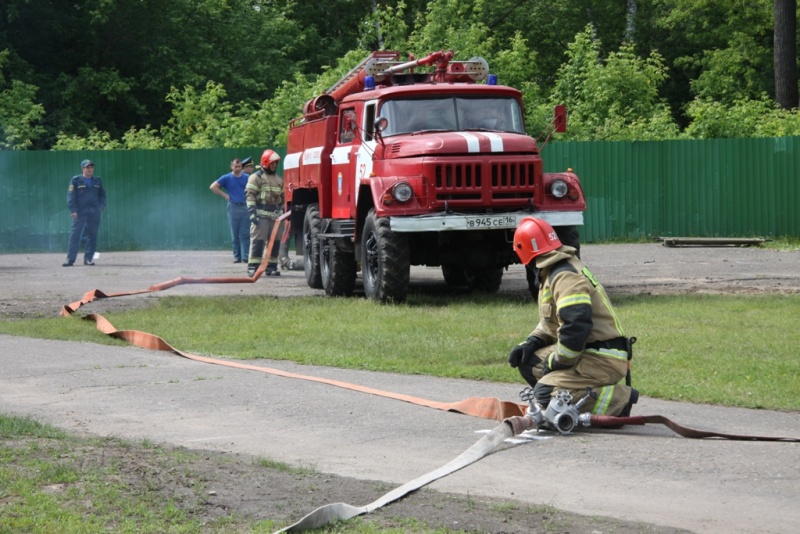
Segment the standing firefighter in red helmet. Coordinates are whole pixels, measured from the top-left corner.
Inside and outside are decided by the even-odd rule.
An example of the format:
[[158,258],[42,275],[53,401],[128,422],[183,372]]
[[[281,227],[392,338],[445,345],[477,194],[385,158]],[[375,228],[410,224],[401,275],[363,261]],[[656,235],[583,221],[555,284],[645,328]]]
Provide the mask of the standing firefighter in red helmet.
[[544,408],[548,405],[555,392],[561,389],[567,390],[576,402],[586,396],[588,387],[598,396],[594,403],[587,401],[580,411],[612,416],[629,415],[631,407],[638,399],[638,391],[625,384],[631,347],[608,297],[604,289],[585,265],[578,259],[574,247],[563,246],[551,225],[545,221],[528,216],[520,222],[515,232],[513,243],[514,250],[527,268],[539,270],[539,323],[526,340],[512,349],[508,361],[532,387],[536,402]]
[[[268,149],[261,154],[261,169],[250,175],[245,189],[246,203],[251,222],[250,235],[250,250],[248,262],[248,274],[251,278],[261,263],[265,247],[268,242],[277,218],[281,215],[284,198],[282,177],[277,174],[277,167],[280,156],[272,150]],[[273,245],[265,274],[269,276],[279,276],[277,260],[280,237],[280,231]]]

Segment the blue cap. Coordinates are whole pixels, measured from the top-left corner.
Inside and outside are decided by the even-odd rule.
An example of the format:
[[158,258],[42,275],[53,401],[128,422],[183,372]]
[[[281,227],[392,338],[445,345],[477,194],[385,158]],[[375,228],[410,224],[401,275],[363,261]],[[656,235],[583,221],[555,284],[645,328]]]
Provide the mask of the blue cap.
[[243,167],[248,165],[249,164],[253,164],[253,162],[252,157],[247,157],[243,159],[242,160],[242,165]]
[[81,168],[85,168],[91,165],[92,167],[94,164],[91,160],[87,159],[86,159],[81,162]]

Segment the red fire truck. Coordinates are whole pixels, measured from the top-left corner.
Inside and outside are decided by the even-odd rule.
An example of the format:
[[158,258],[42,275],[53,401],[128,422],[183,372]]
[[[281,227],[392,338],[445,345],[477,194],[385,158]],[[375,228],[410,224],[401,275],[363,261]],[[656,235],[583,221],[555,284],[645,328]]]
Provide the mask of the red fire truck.
[[[438,51],[421,59],[402,61],[398,52],[374,52],[326,92],[304,104],[303,115],[290,123],[284,170],[285,198],[298,246],[302,243],[306,280],[311,288],[324,289],[328,295],[352,295],[359,270],[366,298],[384,302],[401,302],[407,297],[411,265],[440,266],[446,283],[486,291],[498,291],[506,267],[519,261],[511,246],[514,230],[522,217],[533,215],[552,223],[563,243],[577,247],[586,203],[578,177],[570,171],[544,174],[537,141],[525,133],[521,93],[514,88],[498,85],[485,60],[452,61],[453,52]],[[557,112],[553,128],[562,132],[566,117],[563,108]]]

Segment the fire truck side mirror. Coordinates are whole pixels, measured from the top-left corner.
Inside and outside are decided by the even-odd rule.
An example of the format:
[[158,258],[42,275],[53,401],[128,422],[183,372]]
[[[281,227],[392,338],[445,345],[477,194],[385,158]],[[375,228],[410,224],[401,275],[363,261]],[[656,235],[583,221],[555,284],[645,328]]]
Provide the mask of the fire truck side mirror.
[[556,105],[554,108],[554,123],[555,132],[559,133],[563,133],[567,131],[567,116],[566,109],[564,105]]
[[375,131],[381,133],[388,127],[389,122],[387,118],[383,117],[379,117],[375,120],[374,125]]

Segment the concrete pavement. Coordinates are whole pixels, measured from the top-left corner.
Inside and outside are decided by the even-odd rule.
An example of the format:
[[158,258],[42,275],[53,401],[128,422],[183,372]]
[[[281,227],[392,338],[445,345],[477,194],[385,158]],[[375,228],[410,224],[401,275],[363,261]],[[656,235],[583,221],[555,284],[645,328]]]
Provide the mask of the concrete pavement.
[[[325,385],[195,362],[171,354],[134,348],[0,336],[0,412],[32,416],[60,427],[95,434],[139,438],[181,446],[256,455],[329,473],[399,485],[444,465],[479,439],[479,431],[493,429],[497,423]],[[432,489],[547,504],[582,514],[607,516],[687,529],[697,532],[741,533],[794,532],[800,522],[800,444],[683,439],[662,426],[644,426],[611,431],[582,430],[573,435],[508,446],[470,466],[430,485]],[[486,396],[515,401],[522,386],[304,366],[268,360],[247,363],[329,378],[440,401],[456,401],[472,396]],[[668,402],[644,397],[633,413],[643,415],[661,414],[685,426],[723,432],[800,437],[800,414]]]

